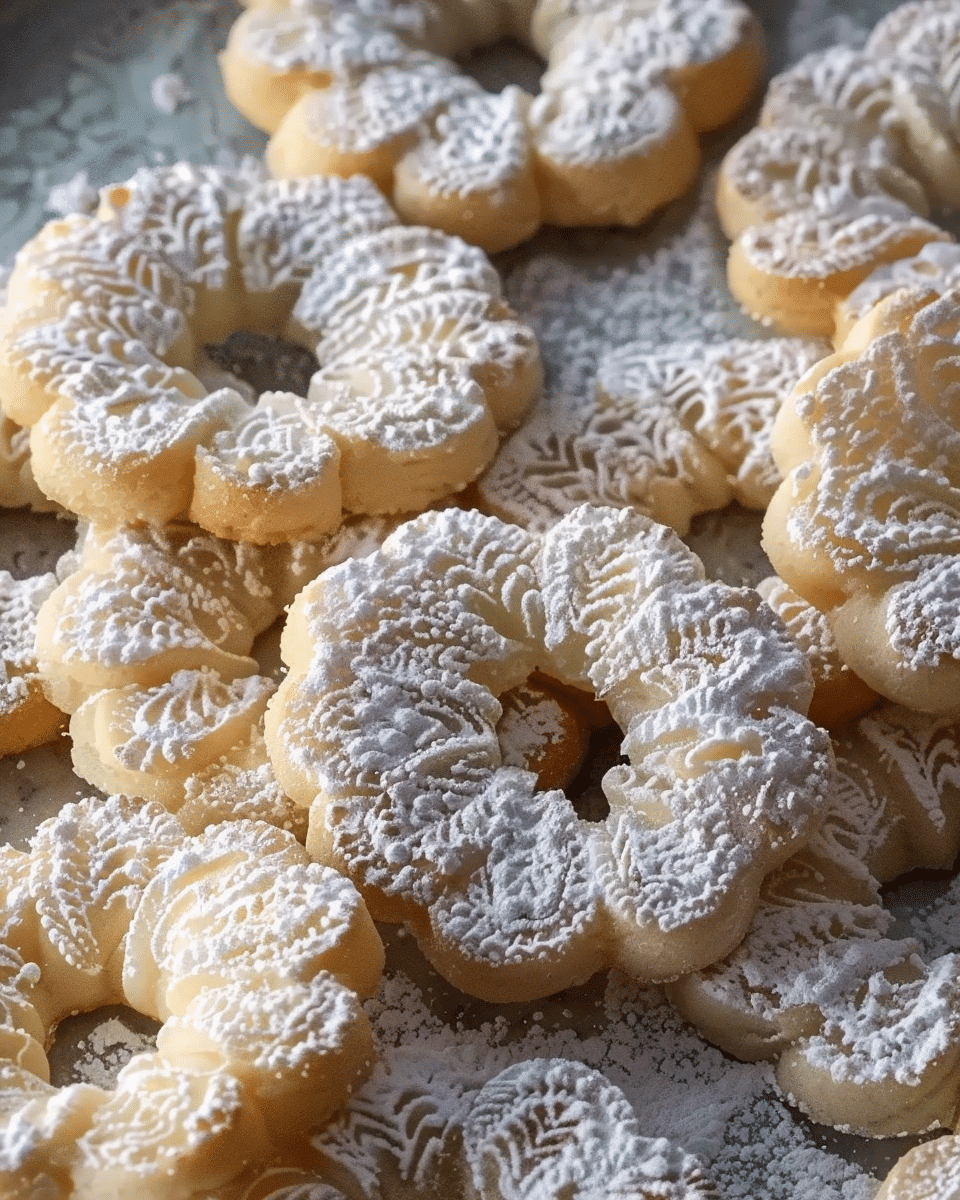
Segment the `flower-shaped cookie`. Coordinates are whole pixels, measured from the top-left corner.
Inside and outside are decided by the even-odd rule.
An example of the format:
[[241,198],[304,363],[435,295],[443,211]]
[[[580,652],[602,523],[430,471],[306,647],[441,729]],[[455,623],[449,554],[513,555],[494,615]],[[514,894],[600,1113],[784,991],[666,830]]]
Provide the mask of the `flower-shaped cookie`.
[[[745,933],[761,880],[812,833],[831,784],[833,768],[828,736],[803,717],[813,687],[808,663],[755,591],[705,582],[701,565],[670,530],[630,511],[584,506],[540,536],[478,513],[451,509],[400,525],[377,553],[327,570],[300,593],[287,618],[281,649],[290,671],[269,704],[266,727],[269,752],[282,787],[295,801],[311,807],[307,849],[354,879],[377,917],[406,921],[439,972],[470,993],[499,1001],[547,995],[614,964],[640,978],[667,979],[714,959]],[[497,696],[537,670],[603,698],[623,731],[625,760],[603,778],[610,814],[601,822],[582,820],[562,792],[538,792],[534,774],[502,764]]]
[[733,241],[727,270],[731,289],[748,311],[790,333],[833,333],[833,308],[875,268],[915,254],[925,245],[949,237],[926,218],[931,207],[960,206],[960,15],[951,0],[915,0],[892,11],[877,24],[862,50],[838,46],[814,52],[772,79],[757,127],[728,153],[718,177],[717,202],[722,224]]
[[[527,239],[542,222],[566,225],[638,223],[691,185],[701,158],[696,134],[720,127],[744,108],[758,81],[764,55],[760,24],[741,0],[629,0],[612,8],[595,0],[511,0],[507,3],[355,0],[283,0],[279,3],[255,3],[236,21],[220,60],[227,96],[253,123],[273,134],[265,157],[276,177],[366,174],[382,188],[405,219],[446,229],[493,252]],[[548,60],[536,99],[514,85],[492,96],[450,60],[506,36],[526,41]]]
[[72,566],[41,606],[37,621],[38,670],[47,694],[71,719],[74,765],[81,776],[102,789],[159,800],[173,812],[185,805],[184,820],[195,831],[215,816],[252,814],[286,825],[292,816],[271,775],[259,731],[266,702],[277,684],[251,655],[256,636],[274,622],[300,588],[326,566],[354,553],[370,553],[384,536],[387,523],[370,518],[348,524],[321,542],[262,547],[224,541],[191,527],[86,529]]
[[587,404],[575,404],[554,396],[545,397],[527,422],[506,441],[475,487],[482,507],[491,514],[541,532],[582,503],[635,508],[685,535],[694,514],[724,507],[734,499],[749,508],[764,509],[781,479],[769,452],[769,431],[782,401],[805,371],[830,351],[829,343],[821,339],[732,340],[716,344],[676,343],[652,351],[630,343],[608,354],[599,365],[594,396]]
[[[491,1075],[489,1060],[481,1064],[417,1046],[387,1052],[342,1114],[314,1138],[314,1145],[334,1167],[318,1175],[335,1181],[345,1190],[330,1194],[329,1200],[348,1194],[394,1194],[390,1185],[395,1178],[397,1191],[413,1179],[429,1194],[451,1194],[465,1173],[480,1200],[527,1200],[531,1197],[561,1196],[581,1200],[600,1195],[633,1200],[715,1200],[720,1193],[697,1158],[666,1138],[643,1137],[637,1117],[625,1095],[598,1071],[564,1058],[541,1058],[515,1063]],[[263,1191],[263,1200],[281,1200],[281,1193]],[[320,1182],[305,1171],[299,1182]]]
[[785,478],[770,504],[764,522],[764,546],[777,573],[807,601],[826,613],[842,659],[876,691],[911,708],[960,713],[960,421],[958,361],[960,357],[960,292],[933,293],[917,288],[891,293],[854,326],[840,350],[813,370],[784,404],[770,436],[774,457]]
[[668,985],[668,993],[684,1015],[721,1048],[747,1060],[777,1059],[777,1079],[788,1096],[814,1119],[866,1135],[884,1137],[955,1125],[960,1101],[960,959],[955,953],[922,956],[917,939],[898,935],[894,915],[884,904],[879,885],[916,866],[950,868],[960,846],[960,728],[955,719],[916,713],[888,703],[834,738],[839,780],[823,825],[803,850],[765,881],[754,922],[742,943],[727,960]]
[[[186,516],[220,536],[264,543],[316,538],[338,527],[344,513],[414,512],[470,483],[493,456],[501,429],[516,426],[540,388],[540,363],[535,339],[501,300],[499,278],[480,250],[433,230],[405,228],[373,185],[363,178],[268,181],[255,174],[182,164],[140,171],[127,183],[104,189],[99,215],[51,222],[20,251],[11,277],[0,335],[0,383],[6,415],[31,429],[32,470],[42,490],[66,509],[104,524],[134,519],[158,524]],[[238,330],[288,337],[317,356],[306,394],[268,390],[253,404],[223,382],[206,353]]]
[[[27,853],[4,847],[4,918],[0,948],[0,1188],[8,1196],[42,1195],[53,1200],[97,1200],[119,1194],[164,1200],[213,1192],[252,1165],[269,1163],[326,1121],[370,1069],[372,1037],[358,998],[375,989],[383,963],[383,947],[356,890],[338,874],[311,862],[293,836],[256,821],[214,827],[193,839],[159,804],[112,797],[71,804],[39,827]],[[51,1087],[43,1048],[58,1020],[71,1013],[123,1002],[163,1023],[155,1052],[136,1055],[120,1070],[113,1092],[88,1083]]]

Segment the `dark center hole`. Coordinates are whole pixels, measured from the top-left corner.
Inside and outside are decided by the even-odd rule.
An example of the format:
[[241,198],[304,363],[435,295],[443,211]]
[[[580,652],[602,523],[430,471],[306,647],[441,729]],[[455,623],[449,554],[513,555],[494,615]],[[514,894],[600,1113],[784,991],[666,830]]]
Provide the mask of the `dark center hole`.
[[534,96],[539,93],[544,64],[534,51],[512,38],[504,38],[488,46],[479,47],[460,62],[465,73],[475,78],[487,92],[498,93],[510,84],[518,86]]
[[204,346],[205,353],[217,368],[229,373],[248,385],[259,396],[268,391],[286,391],[305,396],[312,376],[319,368],[318,360],[312,352],[301,346],[275,335],[245,330],[233,331],[223,342]]
[[128,1007],[119,1005],[105,1007],[65,1018],[57,1027],[53,1043],[48,1052],[52,1084],[61,1087],[74,1083],[87,1082],[109,1089],[113,1087],[117,1073],[136,1054],[154,1051],[160,1023]]
[[609,805],[601,785],[604,774],[615,765],[624,764],[628,761],[621,753],[622,732],[615,723],[591,731],[587,754],[581,769],[565,790],[580,819],[592,822],[603,822],[609,814]]
[[883,885],[880,890],[882,902],[895,919],[893,936],[911,936],[913,932],[911,925],[911,916],[933,906],[950,891],[960,868],[960,859],[950,868],[933,868],[919,867],[910,870]]

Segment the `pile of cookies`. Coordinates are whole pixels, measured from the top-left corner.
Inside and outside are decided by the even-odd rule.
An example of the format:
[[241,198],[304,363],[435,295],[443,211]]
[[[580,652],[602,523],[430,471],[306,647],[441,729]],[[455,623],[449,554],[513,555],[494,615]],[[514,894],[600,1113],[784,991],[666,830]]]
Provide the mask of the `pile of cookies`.
[[[554,1057],[512,1065],[440,1104],[409,1082],[440,1147],[414,1164],[364,1138],[364,1104],[405,1090],[402,1055],[382,1068],[363,1004],[379,987],[385,954],[376,923],[403,926],[434,971],[466,995],[501,1004],[550,997],[609,969],[653,985],[709,1040],[742,1060],[773,1062],[782,1094],[817,1122],[878,1138],[954,1127],[960,1107],[960,964],[897,930],[881,885],[914,868],[950,869],[960,841],[960,257],[931,214],[960,203],[960,15],[951,0],[911,0],[878,24],[865,50],[815,54],[772,80],[757,127],[723,159],[715,192],[735,297],[786,336],[617,348],[600,362],[591,394],[567,409],[547,392],[535,333],[507,303],[488,255],[553,225],[637,224],[691,186],[701,163],[697,135],[723,125],[747,105],[763,70],[760,26],[739,0],[402,0],[264,0],[239,17],[220,59],[228,96],[271,136],[263,165],[146,167],[101,191],[97,212],[50,221],[18,253],[0,316],[3,498],[78,519],[77,543],[46,576],[0,579],[3,661],[0,753],[14,754],[68,732],[76,774],[96,790],[39,826],[25,851],[5,844],[0,972],[0,1193],[56,1200],[375,1200],[392,1177],[414,1194],[493,1199],[602,1195],[708,1200],[720,1195],[705,1166],[674,1143],[645,1137],[623,1092],[583,1063]],[[51,1084],[46,1050],[65,1015],[122,1003],[158,1022],[155,1047],[128,1062],[111,1087]],[[695,516],[736,502],[764,514],[763,546],[776,573],[757,588],[715,582],[683,541]],[[507,35],[529,42],[547,62],[539,96],[487,93],[452,61]],[[932,1200],[954,1186],[960,1155],[946,1137],[906,1157],[883,1186],[884,1200]],[[237,336],[273,365],[267,387],[243,377]],[[280,669],[263,649],[271,630],[279,640]]]

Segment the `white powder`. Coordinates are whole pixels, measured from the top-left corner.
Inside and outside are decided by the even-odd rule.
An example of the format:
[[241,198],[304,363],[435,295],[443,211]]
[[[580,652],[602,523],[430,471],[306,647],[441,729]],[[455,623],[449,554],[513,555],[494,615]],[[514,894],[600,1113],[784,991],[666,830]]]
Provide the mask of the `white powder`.
[[344,1122],[320,1137],[317,1144],[354,1170],[378,1171],[375,1155],[384,1155],[394,1171],[428,1180],[447,1123],[470,1095],[510,1064],[534,1058],[571,1058],[599,1070],[628,1097],[646,1137],[664,1137],[700,1158],[718,1185],[723,1200],[870,1200],[878,1189],[877,1179],[860,1167],[822,1148],[824,1132],[797,1119],[778,1097],[769,1066],[737,1063],[697,1037],[655,988],[646,988],[615,972],[552,999],[519,1006],[490,1006],[468,999],[428,974],[409,940],[389,935],[388,972],[376,996],[365,1004],[384,1053],[372,1079],[360,1090]]
[[90,185],[86,171],[81,170],[68,180],[52,187],[49,192],[46,202],[46,210],[61,215],[66,215],[77,212],[90,213],[96,209],[99,197],[97,189]]
[[193,96],[180,76],[174,73],[166,73],[158,76],[151,82],[151,101],[158,110],[169,115],[176,113],[181,106],[192,100]]
[[116,1017],[110,1017],[97,1026],[85,1037],[78,1042],[74,1065],[74,1078],[79,1082],[91,1083],[108,1089],[112,1088],[120,1069],[137,1054],[151,1051],[154,1047],[154,1040],[148,1035],[135,1032]]

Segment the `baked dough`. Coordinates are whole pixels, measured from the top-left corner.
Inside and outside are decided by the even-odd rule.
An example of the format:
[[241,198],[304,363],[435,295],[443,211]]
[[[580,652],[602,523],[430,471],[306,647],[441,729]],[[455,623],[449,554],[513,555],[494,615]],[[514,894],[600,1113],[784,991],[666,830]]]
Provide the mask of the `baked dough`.
[[634,508],[685,535],[695,514],[723,508],[734,500],[749,508],[763,510],[781,480],[769,450],[769,433],[780,404],[800,377],[831,350],[825,339],[731,340],[712,344],[687,342],[665,345],[655,350],[631,342],[608,353],[600,362],[591,398],[578,403],[556,394],[544,397],[527,422],[506,440],[474,488],[481,508],[497,517],[541,532],[582,503]]
[[777,573],[808,602],[825,613],[842,660],[878,693],[907,706],[933,712],[960,713],[960,653],[956,604],[960,538],[960,448],[953,373],[960,326],[960,293],[912,288],[893,292],[857,321],[839,350],[811,371],[782,406],[771,435],[772,454],[785,477],[764,517],[763,545]]
[[950,869],[960,846],[960,788],[955,765],[960,755],[960,727],[953,718],[916,713],[888,703],[833,738],[840,778],[823,823],[806,848],[766,880],[754,922],[743,942],[727,960],[668,985],[668,996],[705,1036],[730,1053],[747,1060],[775,1059],[777,1080],[789,1098],[816,1121],[866,1136],[889,1137],[955,1126],[960,1100],[960,983],[958,955],[923,956],[915,938],[901,936],[881,894],[881,884],[917,866]]
[[832,633],[827,616],[807,603],[791,588],[776,576],[770,576],[757,583],[758,591],[783,621],[791,635],[810,660],[814,681],[814,693],[807,716],[816,724],[831,729],[842,727],[864,714],[879,703],[879,695],[856,675],[842,658]]
[[[42,1195],[53,1200],[101,1200],[108,1195],[173,1200],[211,1193],[246,1169],[289,1152],[343,1104],[371,1064],[372,1036],[358,999],[377,986],[384,948],[353,886],[335,873],[311,863],[293,836],[256,821],[216,827],[192,839],[161,805],[115,796],[69,804],[38,828],[27,852],[2,847],[4,912],[0,950],[0,1090],[4,1118],[0,1186],[6,1196]],[[136,1055],[120,1070],[113,1092],[92,1084],[50,1085],[44,1047],[58,1020],[71,1013],[123,1002],[163,1023],[155,1052]]]
[[929,210],[960,207],[960,16],[949,0],[915,0],[893,10],[878,22],[862,50],[839,45],[809,54],[770,81],[758,125],[727,154],[718,176],[717,205],[725,232],[733,239],[727,271],[731,290],[748,312],[786,332],[833,334],[834,308],[874,270],[924,251],[923,246],[949,237],[928,220]]
[[876,1200],[950,1200],[960,1191],[960,1137],[945,1136],[915,1147],[904,1155],[889,1172],[876,1196]]
[[[478,513],[451,509],[406,522],[374,554],[327,570],[297,596],[284,629],[281,650],[290,670],[267,708],[266,737],[277,778],[291,798],[310,808],[309,852],[353,877],[378,919],[406,921],[436,970],[468,993],[498,1001],[548,995],[615,964],[641,979],[666,979],[712,959],[744,935],[761,879],[812,833],[833,777],[828,737],[802,716],[813,690],[809,664],[755,591],[704,582],[701,564],[670,531],[631,511],[583,506],[541,536]],[[562,792],[538,792],[534,775],[502,764],[497,695],[524,681],[535,668],[604,699],[623,732],[627,764],[613,767],[603,781],[611,812],[604,822],[581,821]]]
[[37,612],[57,586],[58,580],[53,572],[18,580],[7,570],[0,570],[0,756],[14,754],[52,741],[66,729],[66,715],[46,698],[38,669],[35,648]]
[[[0,326],[0,387],[7,416],[31,428],[32,471],[42,491],[68,510],[104,525],[134,519],[156,524],[187,517],[219,536],[264,544],[318,538],[338,527],[345,513],[414,512],[466,486],[493,457],[500,429],[514,428],[540,390],[540,361],[535,339],[501,300],[499,279],[481,251],[433,230],[404,228],[375,187],[365,178],[268,181],[256,173],[181,164],[139,171],[127,183],[103,189],[100,214],[50,222],[18,253]],[[239,329],[289,335],[320,358],[305,395],[266,391],[253,405],[233,387],[205,387],[206,348]],[[357,267],[351,305],[330,307],[328,282]]]
[[[741,0],[629,0],[614,7],[581,0],[576,3],[470,0],[442,4],[416,0],[397,5],[370,0],[285,0],[247,8],[231,31],[220,61],[227,96],[251,122],[272,134],[265,158],[276,177],[364,173],[377,183],[406,220],[441,228],[494,252],[526,240],[542,222],[564,225],[636,224],[689,188],[700,164],[698,134],[723,126],[743,109],[757,85],[765,55],[760,24]],[[513,85],[492,96],[450,60],[506,36],[529,42],[548,62],[535,99]]]
[[326,1164],[318,1169],[273,1168],[216,1193],[215,1200],[340,1200],[401,1195],[413,1184],[418,1195],[469,1196],[473,1200],[528,1200],[535,1196],[585,1200],[601,1194],[631,1200],[716,1200],[717,1188],[700,1159],[666,1138],[643,1136],[639,1120],[622,1091],[598,1071],[564,1058],[541,1058],[519,1062],[499,1070],[450,1069],[450,1058],[459,1059],[459,1046],[453,1042],[445,1055],[421,1046],[387,1050],[340,1118],[312,1140]]
[[74,767],[81,777],[105,791],[157,799],[173,812],[185,807],[184,820],[196,833],[227,810],[299,830],[302,823],[285,802],[267,763],[260,732],[265,705],[277,684],[253,656],[255,638],[272,625],[303,585],[325,567],[352,554],[371,553],[391,526],[385,521],[370,518],[349,523],[319,542],[260,547],[221,540],[192,526],[87,528],[70,563],[64,563],[61,583],[50,589],[37,617],[38,673],[46,693],[70,718]]

